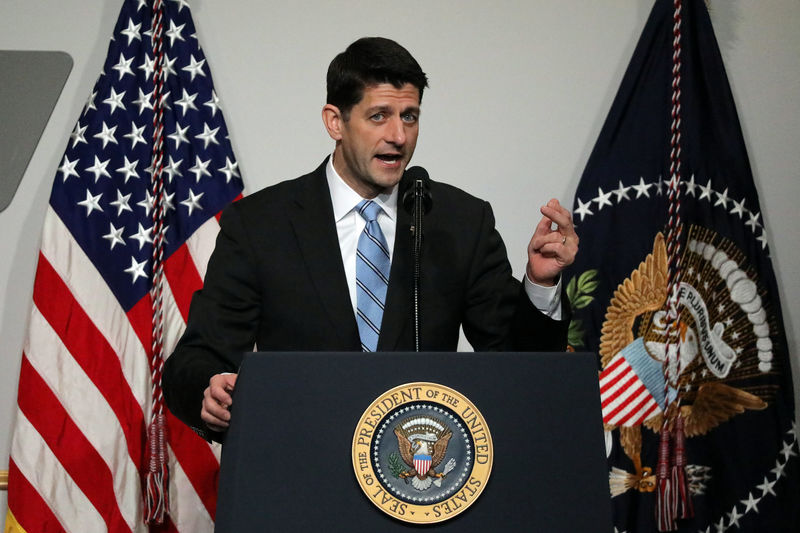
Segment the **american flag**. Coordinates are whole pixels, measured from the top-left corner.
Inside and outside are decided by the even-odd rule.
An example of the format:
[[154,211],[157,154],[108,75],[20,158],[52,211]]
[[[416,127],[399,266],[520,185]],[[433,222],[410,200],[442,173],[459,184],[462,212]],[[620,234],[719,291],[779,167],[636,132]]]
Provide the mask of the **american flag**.
[[[143,500],[148,425],[153,407],[151,364],[153,333],[151,296],[156,198],[151,180],[160,176],[164,186],[160,202],[164,213],[163,353],[168,356],[184,328],[192,293],[201,286],[218,227],[219,211],[242,194],[243,185],[210,73],[185,0],[163,0],[161,29],[154,30],[153,0],[125,0],[116,24],[104,68],[74,127],[55,178],[45,221],[33,293],[33,307],[22,358],[16,419],[10,455],[7,531],[144,531]],[[218,451],[167,412],[170,514],[158,531],[212,531],[215,517]],[[153,162],[155,94],[162,93],[163,159],[161,171]],[[152,39],[161,36],[162,61]],[[153,82],[162,71],[163,89]]]

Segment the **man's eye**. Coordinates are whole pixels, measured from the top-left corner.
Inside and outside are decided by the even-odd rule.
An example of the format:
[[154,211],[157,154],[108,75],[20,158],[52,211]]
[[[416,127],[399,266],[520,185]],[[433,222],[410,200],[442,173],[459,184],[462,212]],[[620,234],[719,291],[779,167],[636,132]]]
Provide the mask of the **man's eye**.
[[416,122],[418,118],[416,114],[411,113],[407,113],[402,116],[403,121],[408,123],[412,123]]
[[382,113],[375,113],[377,114],[373,114],[370,118],[374,121],[382,121],[384,118],[384,114]]

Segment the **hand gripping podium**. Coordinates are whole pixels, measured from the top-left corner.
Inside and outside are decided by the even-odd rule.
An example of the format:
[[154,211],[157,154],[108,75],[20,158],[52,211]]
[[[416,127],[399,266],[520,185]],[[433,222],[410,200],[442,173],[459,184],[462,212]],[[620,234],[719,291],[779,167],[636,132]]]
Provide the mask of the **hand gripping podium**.
[[291,353],[252,353],[245,358],[237,380],[231,424],[223,447],[216,518],[216,532],[310,531],[315,532],[392,532],[424,529],[465,532],[481,531],[612,532],[610,494],[603,436],[596,357],[588,353]]

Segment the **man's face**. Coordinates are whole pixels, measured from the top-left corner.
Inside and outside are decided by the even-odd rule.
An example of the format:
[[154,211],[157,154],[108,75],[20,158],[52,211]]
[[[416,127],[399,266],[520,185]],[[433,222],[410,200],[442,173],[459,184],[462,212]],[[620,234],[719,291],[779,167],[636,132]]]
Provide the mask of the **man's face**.
[[365,88],[362,100],[350,109],[348,121],[340,116],[336,132],[329,131],[337,142],[334,158],[334,166],[344,181],[363,197],[371,198],[390,189],[399,182],[414,152],[418,135],[420,110],[418,89],[409,83],[398,89],[390,84],[379,84]]

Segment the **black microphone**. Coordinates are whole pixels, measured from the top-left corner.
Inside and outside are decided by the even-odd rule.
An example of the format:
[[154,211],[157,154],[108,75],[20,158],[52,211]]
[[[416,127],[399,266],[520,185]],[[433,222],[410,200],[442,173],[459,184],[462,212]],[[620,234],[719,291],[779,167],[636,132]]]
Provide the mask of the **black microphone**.
[[404,177],[410,184],[407,188],[401,201],[406,212],[413,214],[414,211],[415,195],[421,195],[422,199],[422,208],[423,214],[428,213],[432,207],[432,198],[429,189],[429,185],[430,179],[427,171],[423,168],[419,166],[415,166],[406,170]]
[[406,211],[412,215],[413,223],[411,227],[411,232],[413,239],[413,257],[414,261],[413,282],[413,310],[415,351],[419,353],[421,344],[420,335],[421,328],[420,315],[420,287],[422,275],[421,268],[422,243],[423,239],[423,215],[432,209],[432,200],[428,185],[430,179],[427,172],[424,168],[416,166],[406,170],[404,177],[409,184],[403,196],[402,202]]

